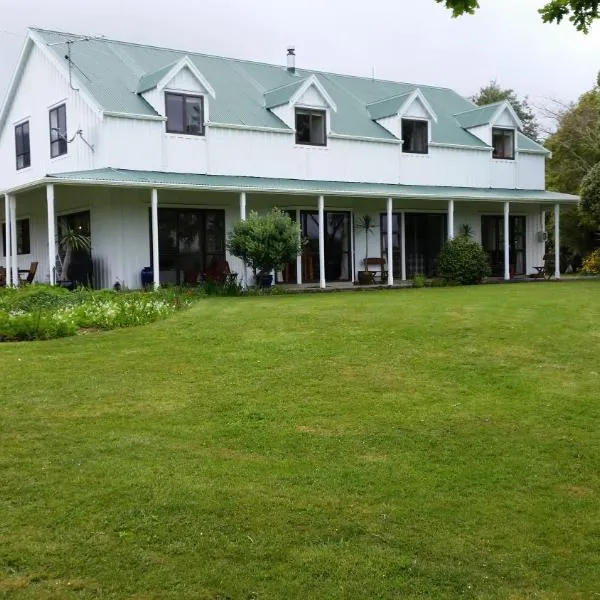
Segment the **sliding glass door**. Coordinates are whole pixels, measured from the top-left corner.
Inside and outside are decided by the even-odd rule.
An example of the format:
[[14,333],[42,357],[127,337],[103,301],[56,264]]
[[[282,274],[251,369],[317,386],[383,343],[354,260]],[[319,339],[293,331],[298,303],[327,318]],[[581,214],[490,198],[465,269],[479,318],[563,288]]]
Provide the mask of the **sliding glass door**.
[[[351,264],[350,247],[350,212],[326,211],[325,216],[325,281],[350,281]],[[317,211],[301,211],[301,226],[303,238],[307,240],[302,252],[302,282],[318,282],[320,278],[319,253],[319,227]]]
[[203,273],[225,261],[225,212],[221,210],[211,210],[159,208],[158,212],[160,281],[167,283],[192,285],[200,281]]
[[[436,275],[436,264],[437,258],[446,240],[447,222],[447,215],[443,213],[410,213],[406,212],[405,217],[406,274],[408,279],[419,273],[431,278]],[[393,273],[396,278],[401,277],[401,263],[402,259],[401,242],[401,213],[393,213],[392,218],[392,229]],[[387,258],[387,214],[381,214],[380,219],[381,245],[382,256]]]
[[[488,254],[492,272],[492,276],[499,277],[504,276],[504,215],[484,215],[482,219],[482,245]],[[525,241],[526,229],[526,216],[509,216],[509,272],[511,276],[526,274],[526,261],[525,257],[526,247]]]

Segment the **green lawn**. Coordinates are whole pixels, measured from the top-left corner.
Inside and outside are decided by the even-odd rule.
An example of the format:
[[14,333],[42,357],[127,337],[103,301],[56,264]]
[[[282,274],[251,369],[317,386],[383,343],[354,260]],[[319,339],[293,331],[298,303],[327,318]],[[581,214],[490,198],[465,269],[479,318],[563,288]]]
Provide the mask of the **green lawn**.
[[51,341],[0,345],[0,598],[87,598],[263,600],[268,599],[587,599],[600,597],[600,281],[287,296],[208,299],[166,320],[148,326]]

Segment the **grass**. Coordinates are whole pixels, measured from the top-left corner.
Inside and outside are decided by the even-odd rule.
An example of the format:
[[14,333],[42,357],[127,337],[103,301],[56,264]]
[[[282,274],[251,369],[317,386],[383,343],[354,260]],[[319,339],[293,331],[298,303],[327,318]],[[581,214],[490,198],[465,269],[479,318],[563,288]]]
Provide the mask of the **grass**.
[[600,500],[600,362],[600,282],[559,283],[246,298],[210,298],[167,320],[143,327],[44,342],[3,344],[0,351],[0,598],[47,599],[129,598],[134,599],[478,599],[585,599],[600,597]]

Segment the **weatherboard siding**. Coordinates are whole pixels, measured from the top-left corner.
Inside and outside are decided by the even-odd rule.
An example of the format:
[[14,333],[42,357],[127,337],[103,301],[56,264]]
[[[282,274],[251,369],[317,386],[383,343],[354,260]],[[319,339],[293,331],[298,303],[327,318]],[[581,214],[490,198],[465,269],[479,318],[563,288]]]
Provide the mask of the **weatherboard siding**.
[[[4,126],[0,132],[0,188],[8,189],[40,178],[49,173],[96,168],[102,166],[94,152],[77,136],[68,146],[68,154],[52,159],[50,157],[49,121],[49,109],[62,103],[66,103],[67,135],[70,140],[77,130],[81,129],[86,140],[92,145],[96,144],[101,122],[99,113],[93,110],[80,94],[70,89],[68,78],[58,71],[52,63],[38,47],[33,45],[17,91],[9,109]],[[15,125],[26,120],[30,123],[31,166],[17,171],[15,153]]]

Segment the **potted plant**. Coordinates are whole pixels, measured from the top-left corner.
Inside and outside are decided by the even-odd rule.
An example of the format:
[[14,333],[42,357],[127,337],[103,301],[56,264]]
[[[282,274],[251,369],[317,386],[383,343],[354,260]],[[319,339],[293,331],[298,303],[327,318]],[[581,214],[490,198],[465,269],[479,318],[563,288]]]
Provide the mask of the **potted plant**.
[[301,250],[302,243],[299,226],[287,215],[279,209],[274,208],[266,215],[258,215],[256,211],[251,211],[247,219],[236,223],[229,237],[227,246],[230,252],[252,268],[256,284],[263,289],[271,287],[273,280],[272,272],[280,270],[288,263],[295,261]]
[[355,230],[364,232],[365,236],[365,256],[363,260],[363,265],[364,269],[358,271],[358,283],[361,285],[367,285],[373,283],[373,279],[368,270],[367,260],[369,257],[369,248],[368,244],[369,240],[369,235],[374,232],[373,217],[369,214],[364,214],[358,218],[355,224]]
[[[65,252],[63,257],[60,281],[75,281],[79,283],[89,284],[89,277],[91,269],[91,261],[89,256],[89,252],[91,248],[91,239],[89,235],[71,227],[66,222],[59,222],[59,230],[58,241],[59,249]],[[76,266],[78,273],[70,273]]]

